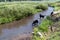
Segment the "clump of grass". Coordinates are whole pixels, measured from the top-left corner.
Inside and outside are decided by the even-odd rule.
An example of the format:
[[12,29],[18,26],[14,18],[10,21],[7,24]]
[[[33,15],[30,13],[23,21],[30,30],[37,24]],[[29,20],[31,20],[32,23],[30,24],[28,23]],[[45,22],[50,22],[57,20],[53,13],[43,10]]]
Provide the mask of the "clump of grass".
[[38,27],[39,30],[43,32],[47,32],[48,31],[48,27],[53,24],[53,23],[50,17],[49,16],[44,20],[42,22]]
[[44,4],[40,4],[36,6],[36,9],[40,9],[44,10],[48,9],[48,5]]
[[5,23],[7,23],[15,20],[19,20],[23,18],[31,15],[34,14],[34,10],[35,11],[33,7],[29,8],[30,7],[26,7],[16,6],[9,7],[5,6],[2,8],[0,8],[0,24]]
[[43,11],[41,7],[41,9],[37,9],[35,8],[37,5],[30,3],[29,5],[28,3],[24,4],[20,3],[21,4],[17,3],[12,3],[14,4],[10,3],[12,4],[8,3],[4,3],[6,4],[3,3],[1,4],[0,5],[0,24],[8,23],[14,21],[19,20],[26,17],[30,16],[38,12],[39,12]]
[[33,39],[34,40],[45,40],[45,37],[41,38],[40,37],[37,33],[39,31],[38,28],[39,27],[36,27],[32,30],[34,30]]
[[60,3],[58,2],[53,2],[55,3],[50,3],[50,5],[54,7],[54,11],[56,11],[60,10]]
[[49,39],[47,40],[60,40],[60,32],[56,32],[52,34],[51,34]]
[[37,32],[42,32],[40,33],[48,32],[48,27],[53,24],[52,19],[51,21],[51,17],[48,16],[47,18],[43,20],[39,26],[34,28],[34,32],[33,39],[36,40],[46,40],[45,36],[44,35],[44,34],[42,35],[45,37],[41,38],[37,35]]

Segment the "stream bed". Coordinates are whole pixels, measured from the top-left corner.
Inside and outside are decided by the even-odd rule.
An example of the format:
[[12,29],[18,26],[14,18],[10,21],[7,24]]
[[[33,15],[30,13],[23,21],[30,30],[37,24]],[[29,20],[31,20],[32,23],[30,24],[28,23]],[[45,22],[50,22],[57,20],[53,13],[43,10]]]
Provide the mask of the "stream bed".
[[[43,15],[48,16],[51,14],[52,11],[53,11],[53,8],[52,7],[48,7],[48,9],[42,12],[36,14],[32,16],[29,16],[30,17],[25,18],[18,21],[15,21],[10,23],[4,24],[3,25],[0,25],[0,40],[20,40],[19,38],[23,37],[24,38],[24,37],[28,37],[28,36],[31,37],[32,36],[33,28],[32,24],[34,20],[38,20],[39,23],[38,23],[38,26],[41,23],[42,20],[40,19],[40,16],[38,15],[43,14]],[[21,39],[22,40],[22,39]],[[28,39],[27,40],[28,40]],[[30,40],[30,39],[29,40]]]

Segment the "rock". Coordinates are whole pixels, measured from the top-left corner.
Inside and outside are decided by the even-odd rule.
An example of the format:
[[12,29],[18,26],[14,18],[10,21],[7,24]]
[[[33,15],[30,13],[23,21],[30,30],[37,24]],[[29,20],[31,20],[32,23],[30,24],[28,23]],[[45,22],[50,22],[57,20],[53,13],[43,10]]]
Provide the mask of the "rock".
[[41,37],[39,38],[43,38],[43,36],[41,32],[37,32],[37,34]]

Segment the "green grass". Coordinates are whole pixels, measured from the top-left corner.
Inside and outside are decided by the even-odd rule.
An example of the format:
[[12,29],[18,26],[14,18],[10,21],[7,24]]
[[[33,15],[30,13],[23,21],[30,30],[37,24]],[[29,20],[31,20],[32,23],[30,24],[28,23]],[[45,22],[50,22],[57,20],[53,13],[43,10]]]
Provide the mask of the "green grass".
[[48,31],[48,27],[53,24],[52,19],[51,21],[50,17],[47,17],[47,18],[42,21],[42,22],[38,27],[39,30],[43,32],[47,32]]
[[36,6],[36,9],[40,9],[44,10],[48,9],[48,5],[44,4],[38,4],[40,5]]
[[[37,34],[38,31],[42,33],[47,32],[48,32],[48,27],[54,24],[56,22],[53,22],[53,19],[52,21],[50,17],[47,17],[47,19],[43,20],[41,24],[37,27],[34,28],[34,34],[33,38],[36,40],[45,40],[45,35],[43,39],[39,38],[39,36]],[[56,32],[54,33],[50,33],[50,34],[49,38],[50,36],[49,40],[60,40],[60,35],[59,37],[60,33],[60,32]],[[47,3],[50,4],[52,6],[54,6],[54,11],[56,11],[60,10],[60,1],[59,3],[55,2],[51,3]]]
[[[48,16],[47,18],[43,20],[39,26],[34,28],[34,32],[33,39],[38,40],[46,40],[45,37],[41,38],[39,38],[39,36],[37,34],[38,31],[42,33],[47,32],[48,32],[48,27],[53,24],[52,19],[51,21],[51,17]],[[43,36],[44,36],[44,35],[43,34]]]
[[60,32],[55,32],[54,34],[50,35],[50,36],[49,40],[60,40]]
[[[47,6],[44,6],[44,8],[39,8],[39,9],[36,9],[36,6],[40,6],[43,7],[43,3],[42,6],[41,5],[40,3],[20,3],[20,2],[17,2],[15,3],[15,2],[11,2],[11,3],[10,2],[4,3],[2,2],[2,3],[0,3],[0,24],[9,23],[9,22],[16,21],[16,20],[19,20],[23,18],[30,16],[38,12],[42,12],[43,11],[43,9],[46,10],[47,9]],[[37,4],[40,4],[40,5]],[[44,5],[45,5],[45,4]],[[45,8],[46,7],[46,8]]]
[[32,30],[34,30],[33,38],[31,39],[36,40],[45,40],[45,37],[41,38],[40,37],[37,33],[39,31],[38,27],[36,27]]
[[[51,32],[49,33],[47,38],[48,40],[60,40],[60,31],[57,30],[60,30],[60,21],[57,21],[57,22],[53,22],[53,20],[51,20],[51,17],[48,17],[42,21],[42,23],[39,26],[34,28],[34,34],[33,37],[35,40],[46,40],[46,36],[44,36],[45,34],[43,34],[44,32],[46,33],[49,32],[48,27],[53,26],[53,27],[56,27],[55,31],[54,32]],[[44,37],[43,38],[39,38],[39,36],[37,35],[38,30],[40,32],[43,34]],[[54,24],[56,24],[54,25]]]
[[56,11],[60,10],[60,1],[58,2],[50,3],[52,7],[53,5],[54,7],[55,12]]
[[60,40],[60,21],[58,21],[54,23],[53,26],[54,27],[56,27],[53,33],[52,31],[49,36],[48,40]]

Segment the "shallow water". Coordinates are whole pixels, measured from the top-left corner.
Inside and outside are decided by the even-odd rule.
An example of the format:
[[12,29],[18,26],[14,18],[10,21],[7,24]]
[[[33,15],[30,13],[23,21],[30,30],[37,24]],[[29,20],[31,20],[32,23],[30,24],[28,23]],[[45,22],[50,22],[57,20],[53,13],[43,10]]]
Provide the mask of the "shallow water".
[[[25,35],[24,34],[27,36],[28,35],[26,34],[31,35],[32,31],[33,31],[33,27],[32,24],[34,20],[38,20],[40,22],[38,24],[42,23],[41,22],[41,20],[39,16],[40,13],[47,16],[50,15],[50,14],[53,10],[53,8],[49,7],[48,10],[38,13],[32,16],[30,16],[21,20],[12,22],[10,23],[5,24],[1,25],[0,26],[0,40],[12,40],[12,38],[16,39],[14,37]],[[24,37],[25,36],[23,36],[23,37]]]

